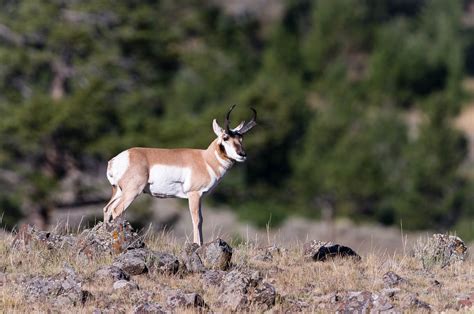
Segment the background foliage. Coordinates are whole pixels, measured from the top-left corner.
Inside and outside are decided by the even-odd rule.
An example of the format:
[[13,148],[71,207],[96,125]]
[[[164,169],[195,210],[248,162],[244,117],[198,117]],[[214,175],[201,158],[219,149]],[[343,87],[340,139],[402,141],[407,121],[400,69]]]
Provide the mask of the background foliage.
[[[250,160],[230,173],[213,195],[212,201],[232,204],[242,217],[262,225],[279,222],[292,212],[318,218],[325,209],[334,215],[391,224],[403,223],[405,228],[431,228],[456,230],[465,237],[474,237],[474,179],[460,170],[467,157],[466,138],[453,127],[453,119],[471,96],[461,88],[472,67],[473,29],[461,21],[471,3],[467,1],[399,1],[391,0],[275,1],[281,13],[268,19],[261,10],[230,11],[219,1],[184,1],[164,0],[155,2],[95,0],[77,1],[0,0],[0,201],[4,224],[13,225],[21,215],[32,213],[44,215],[52,208],[61,207],[61,187],[74,174],[81,173],[105,181],[102,171],[106,161],[123,149],[134,146],[177,147],[205,147],[212,140],[211,120],[215,117],[222,119],[230,104],[239,103],[233,122],[246,118],[250,105],[258,109],[260,125],[245,139]],[[78,179],[74,192],[73,202],[87,201],[92,187]],[[415,124],[408,117],[418,117]]]

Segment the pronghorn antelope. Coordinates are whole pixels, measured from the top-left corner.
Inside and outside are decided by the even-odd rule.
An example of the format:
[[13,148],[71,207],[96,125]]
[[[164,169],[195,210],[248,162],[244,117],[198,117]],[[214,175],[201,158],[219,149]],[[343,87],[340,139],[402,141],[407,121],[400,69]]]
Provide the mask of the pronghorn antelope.
[[112,197],[104,209],[104,222],[110,222],[122,214],[137,196],[143,192],[159,198],[187,198],[189,202],[189,207],[192,218],[193,228],[193,239],[195,243],[202,244],[202,224],[201,197],[215,187],[219,181],[232,166],[236,162],[242,162],[246,160],[246,155],[242,143],[243,135],[256,125],[256,111],[252,107],[253,117],[249,122],[242,121],[236,128],[229,129],[229,117],[235,105],[226,113],[225,124],[225,129],[219,126],[215,118],[212,124],[213,130],[217,137],[206,150],[184,148],[177,149],[144,148],[136,147],[123,151],[108,162],[107,177],[112,187]]

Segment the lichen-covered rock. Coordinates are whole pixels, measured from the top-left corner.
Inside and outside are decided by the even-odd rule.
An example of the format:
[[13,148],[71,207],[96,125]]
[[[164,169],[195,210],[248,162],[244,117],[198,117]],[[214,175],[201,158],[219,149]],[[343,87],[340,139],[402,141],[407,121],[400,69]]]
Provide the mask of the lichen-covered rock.
[[136,314],[162,314],[166,313],[162,306],[160,304],[151,302],[146,302],[144,303],[139,305],[134,308],[133,313]]
[[431,306],[427,303],[419,299],[417,295],[413,293],[412,293],[407,295],[407,296],[403,298],[401,303],[403,309],[422,309],[426,310],[431,311]]
[[221,283],[225,274],[226,274],[225,271],[219,270],[208,270],[203,273],[202,273],[201,277],[203,284],[205,288],[214,287],[219,287]]
[[186,244],[185,248],[182,255],[182,261],[186,268],[190,272],[203,272],[210,269],[219,270],[227,270],[230,266],[232,255],[232,248],[224,241],[219,238],[211,242],[206,243],[201,246],[194,243]]
[[146,249],[136,249],[128,251],[123,253],[116,257],[112,265],[121,269],[131,275],[139,275],[147,272],[148,270],[146,263],[146,259],[150,252]]
[[145,246],[141,238],[133,229],[127,221],[118,222],[106,224],[100,222],[91,229],[86,229],[77,237],[76,246],[79,254],[83,254],[89,258],[94,258],[97,254],[104,253],[117,254],[129,250],[141,248]]
[[157,272],[167,274],[175,274],[179,269],[179,260],[174,256],[170,254],[155,251],[144,248],[138,248],[140,249],[135,249],[124,252],[115,258],[113,265],[132,275],[139,275],[148,272]]
[[197,253],[206,269],[216,269],[225,270],[229,268],[232,256],[232,248],[223,240],[219,238],[211,242],[204,244],[195,251]]
[[206,270],[200,257],[196,252],[199,247],[199,245],[195,243],[187,243],[185,246],[182,256],[182,260],[184,265],[185,266],[187,271],[195,273],[202,272]]
[[274,287],[270,284],[263,281],[259,273],[257,272],[234,270],[225,275],[222,281],[220,289],[221,293],[218,299],[218,305],[233,311],[248,310],[251,306],[259,310],[267,310],[274,306],[276,298],[276,292]]
[[32,301],[47,301],[56,306],[62,306],[71,305],[76,306],[84,303],[91,295],[89,292],[82,289],[82,280],[78,277],[73,269],[68,266],[65,266],[62,272],[54,276],[47,277],[41,276],[34,277],[25,281],[23,284],[24,294],[26,298]]
[[445,267],[452,263],[465,261],[467,254],[467,248],[464,242],[459,237],[445,234],[433,234],[432,237],[418,241],[414,248],[414,256],[421,261],[424,268],[429,269],[435,266]]
[[94,279],[97,280],[110,279],[114,281],[121,280],[129,280],[130,278],[129,274],[128,274],[120,268],[116,266],[103,266],[96,270],[94,274]]
[[176,274],[179,269],[179,262],[178,258],[171,254],[160,252],[150,250],[148,255],[146,257],[146,263],[147,267],[150,272],[156,272],[164,274]]
[[134,290],[138,290],[139,288],[137,284],[136,283],[125,280],[119,280],[115,282],[114,281],[113,288],[115,290],[125,290],[129,291]]
[[355,251],[348,247],[337,244],[333,244],[332,242],[327,242],[312,240],[312,241],[305,243],[303,247],[303,254],[306,260],[319,261],[325,261],[330,258],[337,257],[351,257],[357,260],[361,259],[359,255]]
[[285,305],[286,305],[285,309],[285,313],[308,312],[307,311],[306,309],[310,307],[309,303],[304,301],[300,299],[285,299]]
[[394,307],[391,303],[389,299],[383,295],[366,291],[347,291],[349,292],[338,293],[331,298],[331,299],[335,306],[324,307],[335,309],[339,313],[369,313],[395,312]]
[[278,247],[274,245],[267,247],[259,250],[259,252],[253,259],[257,261],[268,262],[274,261],[273,260],[274,255],[278,255],[281,254],[282,251],[283,250]]
[[399,285],[407,282],[406,280],[398,275],[392,271],[389,271],[383,275],[383,281],[386,288],[392,288]]
[[202,308],[207,307],[203,299],[199,294],[195,293],[187,293],[181,290],[174,290],[168,293],[167,302],[168,306],[173,309],[179,307]]
[[17,248],[25,247],[29,247],[32,245],[42,245],[49,249],[59,249],[63,248],[72,247],[75,243],[75,237],[68,235],[62,235],[58,233],[51,231],[41,231],[37,230],[34,226],[28,225],[23,225],[19,230],[14,239],[12,243],[12,247]]
[[0,271],[0,287],[1,287],[5,285],[7,281],[7,277],[6,273]]
[[464,309],[468,309],[472,307],[474,307],[474,292],[473,292],[469,294],[459,294],[456,296],[457,306],[457,310]]

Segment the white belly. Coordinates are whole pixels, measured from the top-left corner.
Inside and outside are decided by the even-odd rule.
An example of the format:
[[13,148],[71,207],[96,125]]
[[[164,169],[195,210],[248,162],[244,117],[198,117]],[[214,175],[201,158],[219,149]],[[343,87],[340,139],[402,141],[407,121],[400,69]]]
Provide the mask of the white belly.
[[191,172],[189,168],[184,168],[173,166],[155,165],[150,169],[149,184],[145,189],[146,192],[156,197],[165,198],[176,197],[183,198],[187,198],[187,193],[189,190],[191,176]]

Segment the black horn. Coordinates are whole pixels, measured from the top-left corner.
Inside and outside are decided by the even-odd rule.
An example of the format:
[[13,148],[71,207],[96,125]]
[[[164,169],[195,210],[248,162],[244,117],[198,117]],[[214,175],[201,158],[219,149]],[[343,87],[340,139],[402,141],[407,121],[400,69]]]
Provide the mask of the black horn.
[[253,112],[253,116],[251,120],[244,125],[239,131],[240,134],[244,134],[254,127],[254,126],[258,124],[256,123],[257,113],[255,109],[254,108],[250,108]]
[[230,109],[226,115],[225,122],[225,129],[227,133],[227,134],[231,134],[231,131],[229,127],[230,121],[230,115],[232,111],[235,107],[237,105],[232,105]]

